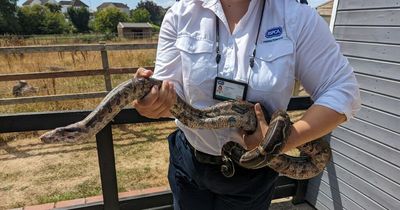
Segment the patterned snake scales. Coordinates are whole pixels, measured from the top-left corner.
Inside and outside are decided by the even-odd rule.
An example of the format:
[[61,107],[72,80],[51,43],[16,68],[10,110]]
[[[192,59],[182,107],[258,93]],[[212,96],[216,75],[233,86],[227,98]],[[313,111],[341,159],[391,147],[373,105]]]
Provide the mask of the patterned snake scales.
[[[234,162],[243,167],[251,169],[255,169],[267,166],[285,176],[296,179],[308,179],[321,173],[331,157],[331,151],[329,145],[325,141],[318,139],[298,147],[302,156],[298,157],[289,156],[281,153],[291,129],[292,124],[286,112],[282,111],[277,111],[272,115],[267,134],[258,147],[249,151],[245,150],[240,144],[233,142],[229,142],[224,145],[222,149],[222,156],[225,164],[221,165],[221,170],[224,175],[230,178],[234,173]],[[150,78],[134,78],[120,84],[109,93],[97,107],[93,112],[92,112],[83,120],[65,127],[57,128],[42,135],[40,138],[44,143],[65,142],[74,142],[88,138],[96,134],[103,128],[128,104],[137,99],[143,98],[151,89],[155,85],[161,86],[162,81]],[[231,127],[240,128],[249,133],[254,132],[257,126],[257,119],[254,110],[254,105],[248,102],[242,101],[234,101],[222,102],[210,107],[201,110],[193,108],[182,99],[178,97],[170,111],[181,122],[191,128],[197,128],[214,129]]]

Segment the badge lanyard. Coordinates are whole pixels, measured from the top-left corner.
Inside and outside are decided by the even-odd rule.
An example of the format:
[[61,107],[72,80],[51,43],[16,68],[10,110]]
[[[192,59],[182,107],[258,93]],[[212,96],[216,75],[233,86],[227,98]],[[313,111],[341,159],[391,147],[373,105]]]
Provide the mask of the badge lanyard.
[[[219,19],[216,15],[216,49],[217,77],[215,77],[213,98],[219,100],[246,100],[247,90],[251,75],[251,71],[247,79],[247,83],[237,81],[223,78],[218,76],[219,74],[219,63],[221,59],[220,47],[219,44],[220,40],[219,31]],[[252,55],[250,58],[249,65],[252,70],[254,66],[254,59],[256,55],[256,49],[260,31],[265,8],[265,0],[261,0],[263,1],[262,10],[255,41],[254,48]]]

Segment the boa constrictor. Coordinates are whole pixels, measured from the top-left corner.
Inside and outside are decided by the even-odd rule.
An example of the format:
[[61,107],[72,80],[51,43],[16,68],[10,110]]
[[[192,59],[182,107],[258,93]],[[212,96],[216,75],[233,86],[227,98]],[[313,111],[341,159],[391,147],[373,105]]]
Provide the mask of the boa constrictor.
[[[299,147],[300,153],[305,156],[299,157],[295,157],[281,154],[281,150],[285,144],[287,138],[290,133],[291,123],[288,115],[282,111],[277,111],[272,115],[267,134],[258,147],[247,152],[240,144],[233,142],[229,142],[224,145],[222,149],[222,157],[225,163],[220,167],[223,174],[228,177],[233,175],[234,171],[234,167],[232,161],[245,168],[254,169],[267,166],[285,176],[296,179],[308,179],[317,175],[322,171],[331,158],[331,151],[329,145],[324,141],[320,139],[307,143]],[[136,99],[143,98],[151,89],[155,85],[161,86],[162,81],[151,78],[134,78],[120,84],[109,93],[96,108],[83,120],[65,127],[57,128],[42,135],[40,138],[44,143],[65,142],[74,142],[89,138],[97,133],[103,128],[127,105]],[[239,128],[249,133],[254,132],[257,126],[257,119],[254,110],[254,104],[244,101],[226,101],[204,109],[195,109],[178,96],[175,103],[170,111],[177,119],[187,126],[193,128],[215,129],[231,127]]]

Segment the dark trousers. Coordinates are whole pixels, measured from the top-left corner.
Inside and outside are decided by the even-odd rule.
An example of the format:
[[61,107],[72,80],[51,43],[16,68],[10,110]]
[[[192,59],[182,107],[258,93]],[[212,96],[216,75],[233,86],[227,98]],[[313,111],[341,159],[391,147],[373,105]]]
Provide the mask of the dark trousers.
[[270,204],[274,187],[279,174],[268,168],[264,168],[255,170],[244,169],[235,164],[236,171],[233,177],[229,178],[224,177],[220,171],[220,165],[205,164],[198,162],[194,156],[182,131],[177,130],[168,137],[170,154],[170,161],[168,177],[174,200],[174,210],[181,210],[254,210],[268,209]]

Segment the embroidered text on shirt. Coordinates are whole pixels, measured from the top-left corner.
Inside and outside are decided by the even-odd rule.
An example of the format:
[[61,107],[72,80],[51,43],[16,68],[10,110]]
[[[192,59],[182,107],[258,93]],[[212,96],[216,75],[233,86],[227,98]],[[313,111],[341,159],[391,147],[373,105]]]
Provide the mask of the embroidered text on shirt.
[[277,26],[279,27],[274,27],[266,31],[268,32],[265,33],[265,38],[267,39],[262,42],[270,42],[278,40],[283,38],[282,36],[283,30],[281,26]]

